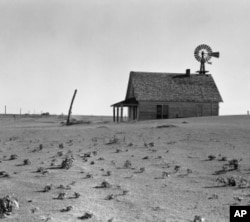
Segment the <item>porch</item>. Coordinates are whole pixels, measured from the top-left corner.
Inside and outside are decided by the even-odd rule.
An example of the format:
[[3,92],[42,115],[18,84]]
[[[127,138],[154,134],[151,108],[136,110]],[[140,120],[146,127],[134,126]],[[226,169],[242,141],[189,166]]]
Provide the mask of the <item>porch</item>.
[[139,117],[138,102],[135,98],[131,98],[111,105],[113,108],[113,121],[116,122],[121,122],[125,121],[124,114],[124,108],[127,108],[127,117],[126,121],[137,120],[138,120]]

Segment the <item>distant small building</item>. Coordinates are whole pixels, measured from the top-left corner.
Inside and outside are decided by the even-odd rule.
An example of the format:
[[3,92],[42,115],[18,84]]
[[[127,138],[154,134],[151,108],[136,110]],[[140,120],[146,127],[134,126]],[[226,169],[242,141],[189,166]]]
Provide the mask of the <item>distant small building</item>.
[[210,116],[219,116],[219,103],[222,102],[222,98],[212,76],[209,74],[190,74],[190,70],[187,70],[186,73],[178,74],[180,73],[164,73],[142,72],[131,72],[129,79],[126,96],[125,100],[112,105],[113,109],[113,120],[118,122],[123,120],[123,108],[128,107],[128,120],[148,120],[157,119],[180,118],[187,117]]

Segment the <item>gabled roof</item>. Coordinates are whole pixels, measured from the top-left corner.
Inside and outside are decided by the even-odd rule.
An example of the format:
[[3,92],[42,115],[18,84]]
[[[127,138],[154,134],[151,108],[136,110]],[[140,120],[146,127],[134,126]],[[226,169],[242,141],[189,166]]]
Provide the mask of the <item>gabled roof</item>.
[[208,75],[192,74],[189,76],[185,75],[187,74],[169,73],[139,72],[131,72],[130,74],[126,97],[125,101],[133,97],[138,101],[157,101],[180,102],[222,102],[222,98],[214,81],[212,76],[209,73]]

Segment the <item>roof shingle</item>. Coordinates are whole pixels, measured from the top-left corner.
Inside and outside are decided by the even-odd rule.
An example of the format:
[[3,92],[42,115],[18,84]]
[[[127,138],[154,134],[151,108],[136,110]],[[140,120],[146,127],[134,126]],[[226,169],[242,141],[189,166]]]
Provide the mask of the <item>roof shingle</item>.
[[139,101],[158,101],[181,102],[222,102],[222,98],[214,81],[212,76],[210,74],[206,75],[191,74],[189,77],[184,74],[172,73],[165,73],[143,72],[131,72],[130,75],[126,98],[127,99],[134,97]]

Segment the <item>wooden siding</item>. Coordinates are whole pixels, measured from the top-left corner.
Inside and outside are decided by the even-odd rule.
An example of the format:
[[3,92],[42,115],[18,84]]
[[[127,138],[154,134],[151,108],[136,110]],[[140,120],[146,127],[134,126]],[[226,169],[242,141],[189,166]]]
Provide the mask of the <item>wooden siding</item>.
[[[183,102],[179,102],[173,103],[175,102],[153,101],[139,101],[139,120],[143,120],[156,119],[157,117],[157,105],[162,105],[163,107],[163,115],[167,112],[168,114],[168,118],[181,118],[187,117],[208,116],[217,116],[219,112],[218,113],[219,109],[218,103],[205,103]],[[165,110],[164,112],[164,107],[168,107],[167,111]]]

